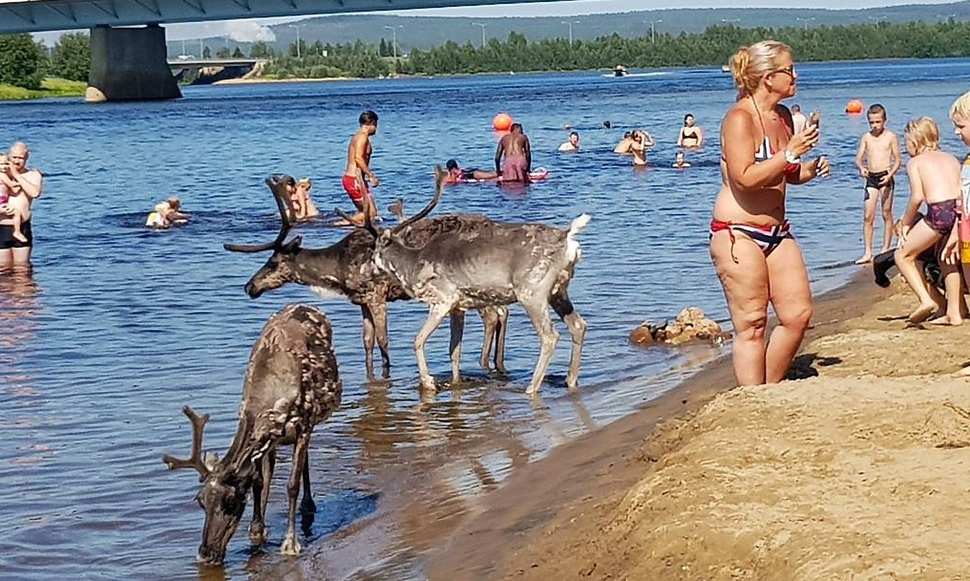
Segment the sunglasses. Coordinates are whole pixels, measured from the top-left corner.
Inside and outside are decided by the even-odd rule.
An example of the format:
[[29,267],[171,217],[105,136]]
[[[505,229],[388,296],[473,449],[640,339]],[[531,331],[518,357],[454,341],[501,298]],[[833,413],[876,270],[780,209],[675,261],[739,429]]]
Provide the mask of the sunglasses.
[[796,75],[794,65],[787,66],[789,67],[776,70],[769,74],[783,73],[789,76],[794,79]]

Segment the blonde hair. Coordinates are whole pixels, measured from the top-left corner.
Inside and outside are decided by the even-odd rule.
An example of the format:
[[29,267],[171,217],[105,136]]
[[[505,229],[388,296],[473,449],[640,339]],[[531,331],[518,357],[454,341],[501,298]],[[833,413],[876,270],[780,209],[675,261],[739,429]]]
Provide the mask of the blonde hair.
[[924,116],[910,121],[907,124],[905,130],[906,139],[913,144],[914,155],[917,155],[928,150],[939,150],[940,134],[939,129],[936,123],[932,118]]
[[958,116],[967,121],[970,121],[970,90],[959,97],[951,106],[949,114],[950,118],[953,119]]
[[779,57],[784,54],[792,54],[791,47],[782,42],[771,40],[765,40],[747,47],[742,47],[729,59],[729,65],[736,85],[739,91],[739,97],[753,94],[765,76],[777,70]]

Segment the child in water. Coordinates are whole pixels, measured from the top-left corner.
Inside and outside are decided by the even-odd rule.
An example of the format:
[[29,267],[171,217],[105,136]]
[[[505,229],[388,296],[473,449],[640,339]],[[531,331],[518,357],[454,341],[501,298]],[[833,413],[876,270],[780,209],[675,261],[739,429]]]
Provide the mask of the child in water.
[[152,228],[163,229],[168,228],[177,223],[183,223],[188,221],[189,215],[181,212],[181,203],[178,197],[173,196],[155,206],[153,211],[149,215],[145,225]]
[[[18,241],[27,244],[28,240],[21,230],[23,219],[23,214],[18,209],[7,206],[13,212],[10,216],[13,230],[12,237]],[[9,194],[6,188],[0,183],[0,206],[6,205],[9,200]],[[0,173],[6,174],[8,170],[8,160],[5,155],[0,154]]]
[[[954,156],[939,150],[939,128],[931,118],[922,117],[908,122],[905,132],[906,149],[911,158],[907,165],[911,194],[906,210],[897,226],[900,245],[895,254],[896,265],[920,301],[919,307],[909,315],[909,321],[914,324],[923,322],[945,307],[945,314],[933,323],[956,325],[962,324],[961,306],[962,296],[960,273],[952,259],[940,260],[946,295],[945,306],[938,294],[934,295],[916,264],[919,254],[942,240],[949,240],[956,235],[957,219],[962,210],[960,195],[960,164]],[[925,217],[917,221],[917,211],[923,202],[927,203]]]

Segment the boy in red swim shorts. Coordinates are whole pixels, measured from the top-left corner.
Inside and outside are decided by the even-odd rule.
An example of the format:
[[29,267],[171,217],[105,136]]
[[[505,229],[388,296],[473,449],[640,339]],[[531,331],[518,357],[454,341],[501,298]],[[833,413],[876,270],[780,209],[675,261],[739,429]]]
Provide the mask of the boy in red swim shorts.
[[368,186],[368,180],[371,187],[377,187],[380,182],[369,166],[372,154],[372,149],[370,137],[377,133],[378,123],[378,117],[376,113],[368,110],[362,113],[359,118],[359,129],[353,136],[349,144],[346,169],[342,181],[343,187],[358,211],[353,217],[353,221],[363,225],[365,208],[372,218],[378,218],[377,208]]

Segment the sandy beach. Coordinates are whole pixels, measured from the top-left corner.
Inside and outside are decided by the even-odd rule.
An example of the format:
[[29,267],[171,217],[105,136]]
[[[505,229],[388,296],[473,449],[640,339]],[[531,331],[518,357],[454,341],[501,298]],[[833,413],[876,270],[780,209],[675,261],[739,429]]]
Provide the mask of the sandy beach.
[[650,407],[567,446],[511,478],[508,485],[488,498],[487,517],[469,520],[429,570],[430,578],[626,579],[967,579],[970,563],[962,542],[970,533],[970,508],[966,507],[970,453],[970,381],[949,375],[969,363],[970,326],[907,328],[904,319],[915,300],[897,277],[891,290],[878,289],[866,275],[818,304],[813,330],[796,362],[795,380],[773,385],[731,389],[730,367],[723,360]]

